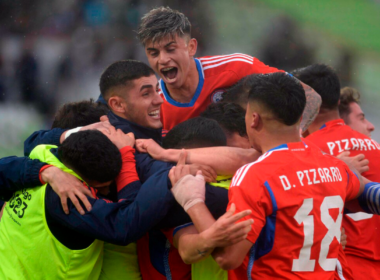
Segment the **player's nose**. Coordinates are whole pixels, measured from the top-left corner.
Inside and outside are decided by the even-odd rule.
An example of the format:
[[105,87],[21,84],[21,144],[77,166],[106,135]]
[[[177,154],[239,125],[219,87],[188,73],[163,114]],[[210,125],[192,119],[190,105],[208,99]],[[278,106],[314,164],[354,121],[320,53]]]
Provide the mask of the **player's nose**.
[[170,59],[169,55],[165,52],[160,52],[159,59],[159,63],[165,65],[163,64],[167,64],[170,60]]
[[159,105],[163,103],[163,99],[160,94],[156,93],[155,97],[154,98],[152,103],[155,105]]
[[373,124],[367,120],[367,130],[370,132],[374,131],[375,128]]

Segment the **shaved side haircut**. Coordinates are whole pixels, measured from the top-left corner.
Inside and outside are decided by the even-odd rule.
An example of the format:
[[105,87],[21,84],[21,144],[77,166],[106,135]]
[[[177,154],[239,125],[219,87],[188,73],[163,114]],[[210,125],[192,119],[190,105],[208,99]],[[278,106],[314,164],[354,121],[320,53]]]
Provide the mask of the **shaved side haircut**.
[[132,81],[138,79],[142,77],[148,77],[155,74],[153,70],[149,66],[142,62],[135,60],[121,60],[123,61],[118,61],[108,66],[101,76],[99,85],[102,97],[108,102],[108,101],[111,96],[110,89],[120,86],[126,86],[132,83]]

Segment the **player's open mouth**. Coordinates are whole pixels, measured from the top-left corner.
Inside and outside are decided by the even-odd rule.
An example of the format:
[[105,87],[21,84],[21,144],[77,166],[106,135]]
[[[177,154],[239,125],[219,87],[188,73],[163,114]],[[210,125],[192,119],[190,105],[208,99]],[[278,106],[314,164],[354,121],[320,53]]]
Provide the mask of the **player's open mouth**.
[[174,80],[176,78],[178,71],[179,70],[175,67],[168,67],[161,69],[161,72],[165,77],[168,81]]
[[148,115],[155,119],[160,119],[160,110],[158,109],[153,111],[152,111],[148,113]]

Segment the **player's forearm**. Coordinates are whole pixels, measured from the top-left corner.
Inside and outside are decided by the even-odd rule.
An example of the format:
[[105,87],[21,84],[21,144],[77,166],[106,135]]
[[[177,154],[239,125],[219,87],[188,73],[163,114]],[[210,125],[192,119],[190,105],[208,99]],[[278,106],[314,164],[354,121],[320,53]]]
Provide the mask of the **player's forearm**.
[[39,178],[39,172],[42,167],[46,165],[46,163],[41,162],[38,160],[33,160],[26,157],[18,157],[12,156],[0,159],[0,199],[4,201],[8,200],[12,197],[13,193],[22,189],[27,188],[31,188],[36,187],[41,185]]
[[182,259],[186,264],[190,264],[198,262],[207,257],[212,253],[213,249],[210,239],[203,233],[197,234],[188,234],[183,236],[179,239],[179,243],[178,247],[179,253]]
[[55,128],[51,130],[43,130],[35,132],[26,139],[24,143],[24,154],[25,156],[29,156],[29,155],[34,148],[38,145],[45,144],[60,145],[61,141],[60,140],[62,134],[67,130],[58,128]]
[[[88,236],[111,243],[124,246],[139,239],[158,223],[167,213],[172,205],[173,198],[166,186],[162,186],[159,181],[152,177],[152,181],[142,186],[134,201],[121,200],[117,203],[111,203],[107,200],[88,198],[92,206],[92,210],[84,215],[81,215],[69,200],[68,205],[70,215],[65,214],[59,205],[60,199],[56,193],[49,187],[46,192],[46,210],[52,218],[64,226]],[[154,181],[158,185],[152,185]]]
[[[186,163],[191,164],[199,164],[206,165],[211,167],[220,175],[232,175],[242,166],[248,163],[255,161],[261,154],[257,151],[253,149],[246,149],[231,147],[212,147],[210,148],[188,149],[187,152],[187,158]],[[169,149],[164,151],[162,156],[159,160],[174,162],[178,161],[181,150],[175,149]]]
[[205,204],[206,203],[198,203],[189,209],[187,212],[195,226],[197,230],[201,233],[209,228],[215,221],[214,217],[212,215]]
[[306,131],[309,126],[314,120],[318,114],[319,112],[320,106],[322,102],[320,95],[313,89],[309,86],[301,82],[300,82],[305,92],[306,98],[306,105],[302,116],[301,127],[303,133]]

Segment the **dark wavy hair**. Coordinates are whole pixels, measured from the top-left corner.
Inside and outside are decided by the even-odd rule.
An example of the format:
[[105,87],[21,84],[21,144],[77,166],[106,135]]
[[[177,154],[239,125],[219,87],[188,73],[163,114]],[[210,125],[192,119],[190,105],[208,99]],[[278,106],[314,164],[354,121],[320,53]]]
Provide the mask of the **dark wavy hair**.
[[121,155],[117,147],[102,133],[96,130],[86,130],[71,134],[59,147],[58,152],[59,156],[63,164],[75,172],[85,180],[92,180],[102,183],[114,180],[121,170],[122,162]]

